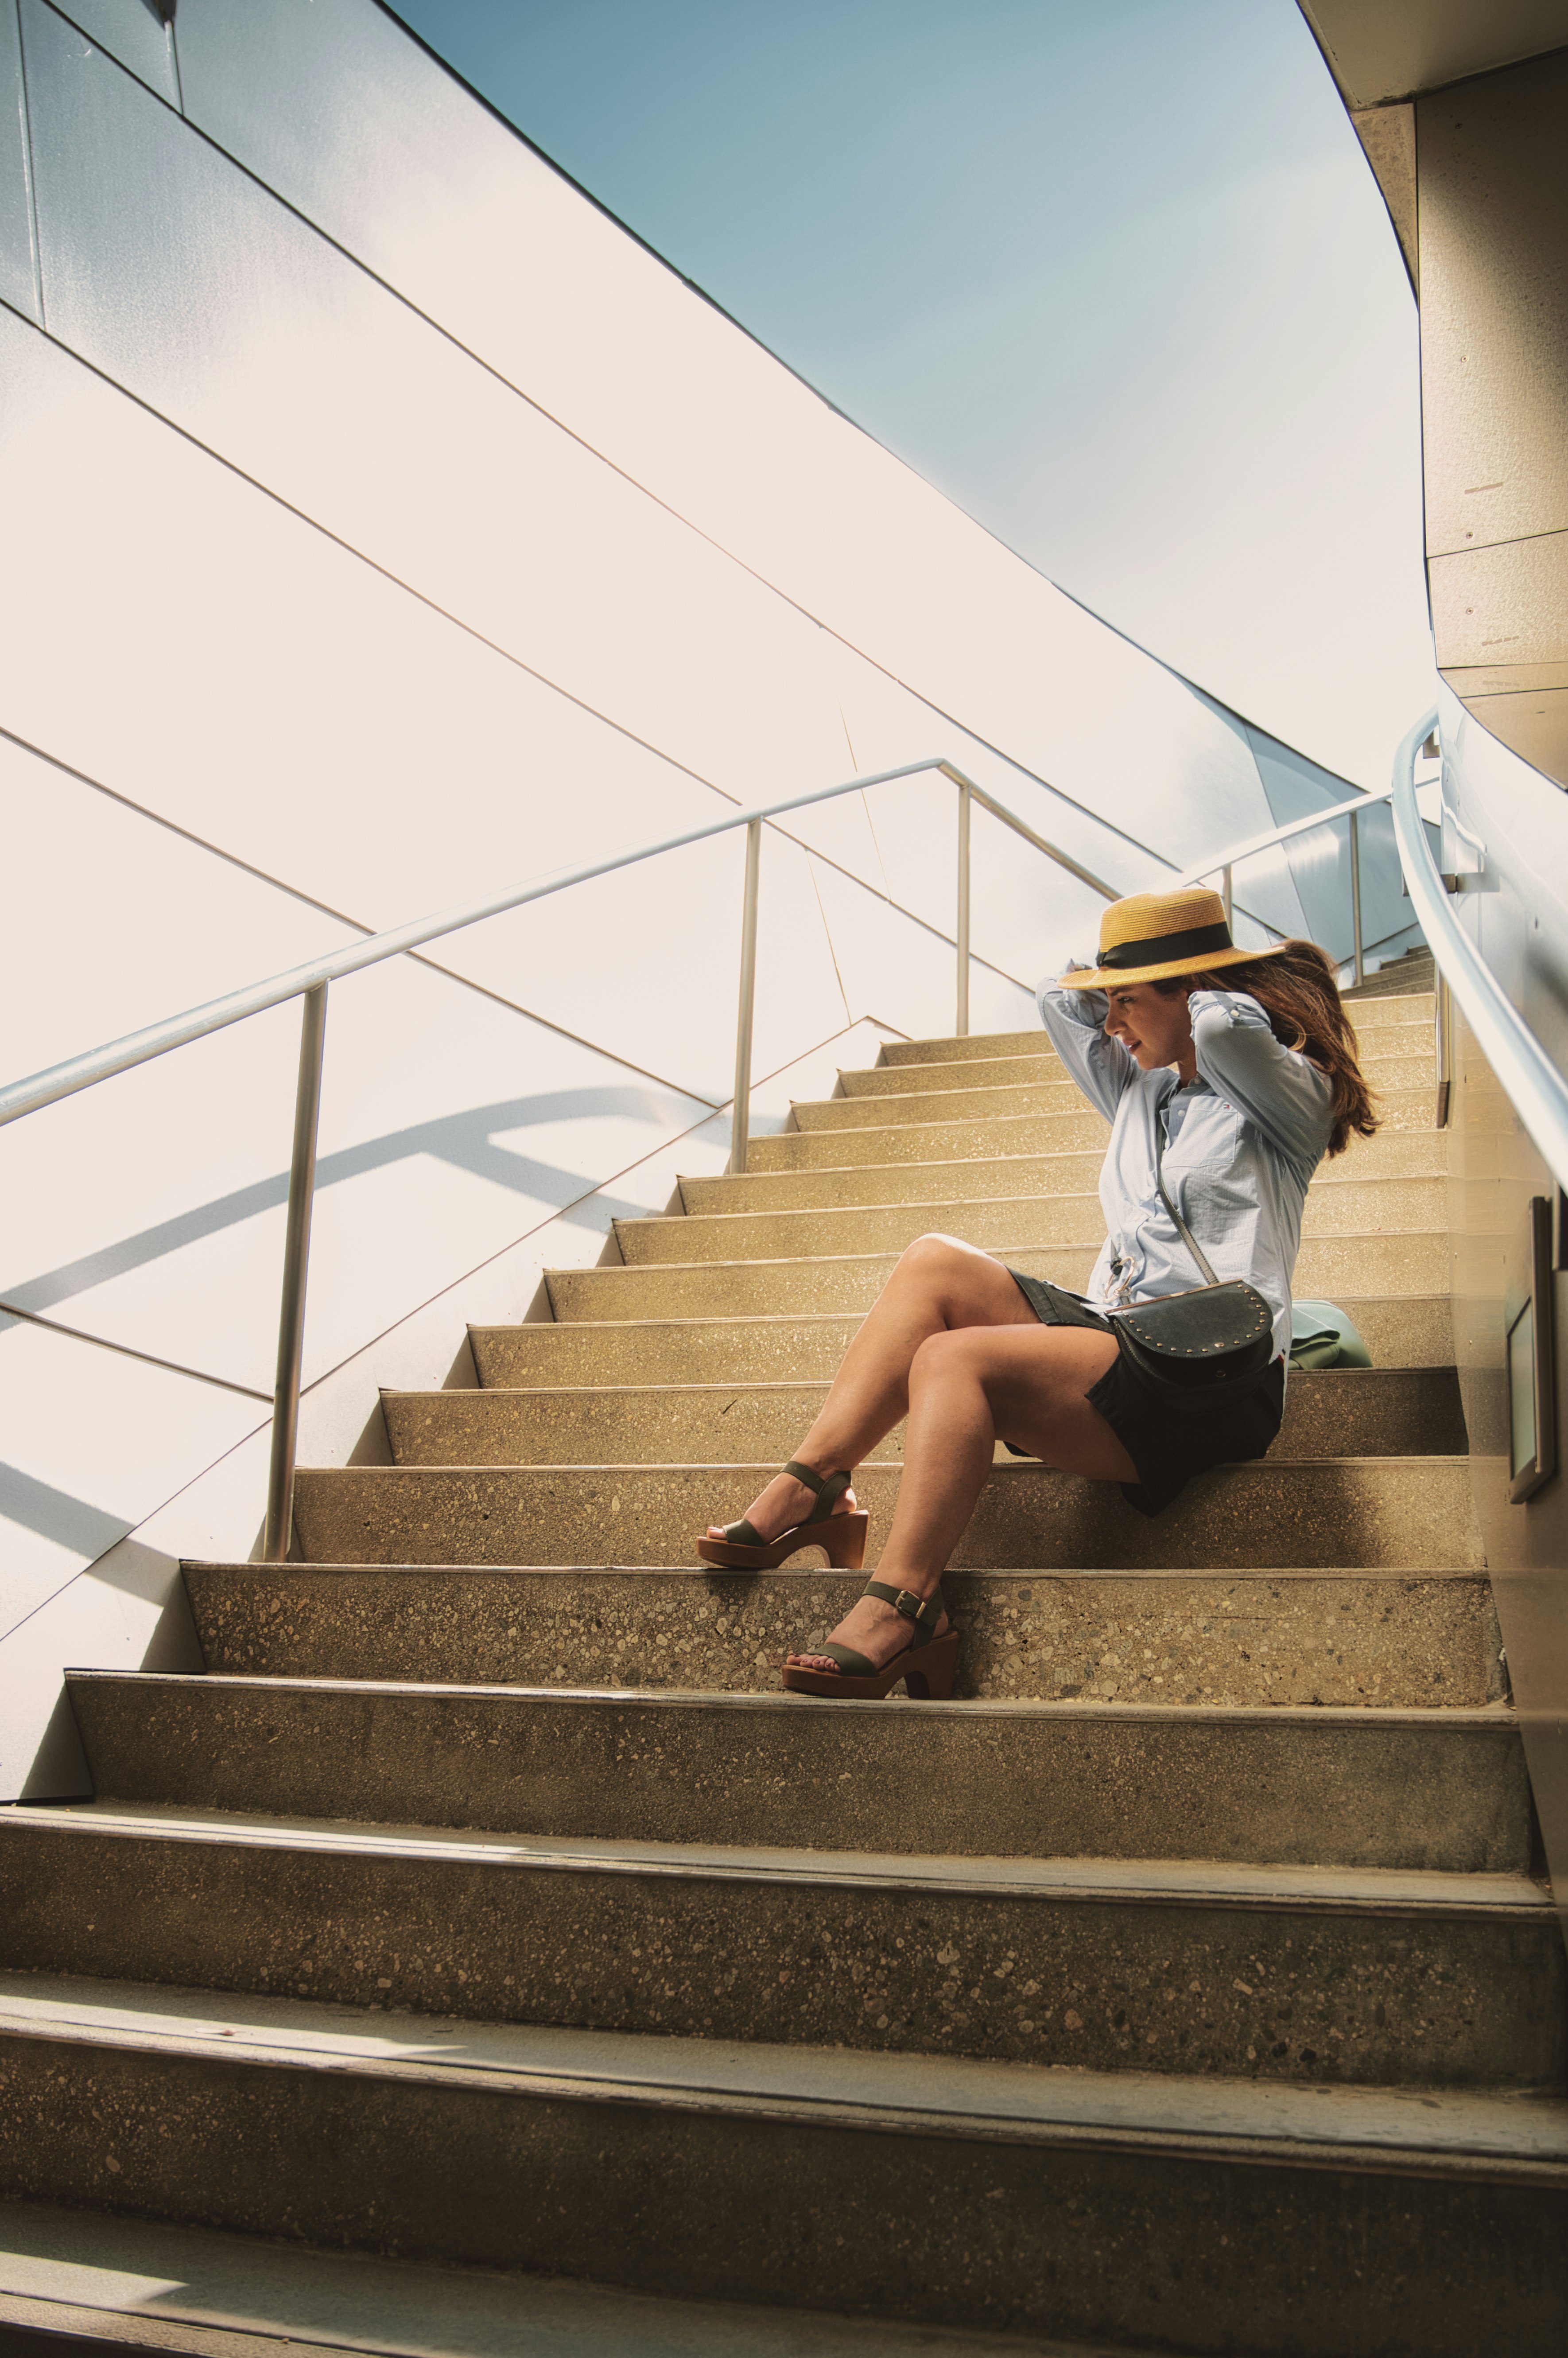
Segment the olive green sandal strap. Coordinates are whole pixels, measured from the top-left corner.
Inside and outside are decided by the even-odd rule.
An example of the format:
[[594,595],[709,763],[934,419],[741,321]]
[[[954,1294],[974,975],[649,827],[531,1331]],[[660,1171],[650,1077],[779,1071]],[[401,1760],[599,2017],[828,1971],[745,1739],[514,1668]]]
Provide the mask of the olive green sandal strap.
[[846,1489],[849,1487],[852,1477],[850,1472],[839,1471],[823,1476],[796,1461],[789,1461],[783,1470],[814,1492],[816,1503],[810,1514],[802,1520],[806,1522],[815,1522],[827,1519]]
[[[837,1472],[825,1476],[795,1461],[791,1461],[782,1469],[813,1492],[816,1503],[802,1523],[814,1523],[827,1519],[852,1480],[850,1472]],[[727,1543],[760,1548],[770,1545],[746,1519],[719,1528]]]
[[879,1668],[856,1650],[828,1640],[819,1646],[807,1649],[810,1653],[827,1656],[835,1661],[843,1675],[870,1679],[879,1675]]
[[939,1586],[930,1599],[924,1599],[914,1593],[873,1580],[868,1583],[862,1594],[891,1605],[903,1617],[915,1625],[915,1632],[910,1641],[912,1647],[917,1649],[928,1643],[935,1635],[946,1606]]

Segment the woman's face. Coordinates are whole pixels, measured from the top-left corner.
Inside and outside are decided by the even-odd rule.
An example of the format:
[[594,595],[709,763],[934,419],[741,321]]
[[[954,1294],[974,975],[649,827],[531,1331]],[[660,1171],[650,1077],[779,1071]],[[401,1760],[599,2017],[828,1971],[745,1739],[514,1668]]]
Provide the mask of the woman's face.
[[1166,996],[1149,984],[1112,989],[1108,993],[1105,1032],[1122,1042],[1142,1069],[1151,1070],[1177,1064],[1193,1046],[1188,992],[1184,987]]

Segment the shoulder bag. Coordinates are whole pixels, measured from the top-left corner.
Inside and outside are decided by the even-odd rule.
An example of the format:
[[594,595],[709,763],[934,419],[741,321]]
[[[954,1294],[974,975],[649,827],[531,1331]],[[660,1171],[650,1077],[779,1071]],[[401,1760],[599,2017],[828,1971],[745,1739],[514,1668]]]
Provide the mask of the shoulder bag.
[[1155,1175],[1161,1199],[1206,1282],[1200,1288],[1141,1303],[1117,1313],[1113,1321],[1121,1356],[1134,1378],[1178,1412],[1197,1414],[1249,1393],[1274,1357],[1273,1314],[1259,1292],[1245,1281],[1220,1282],[1173,1202],[1163,1184],[1164,1109],[1155,1111],[1156,1151]]

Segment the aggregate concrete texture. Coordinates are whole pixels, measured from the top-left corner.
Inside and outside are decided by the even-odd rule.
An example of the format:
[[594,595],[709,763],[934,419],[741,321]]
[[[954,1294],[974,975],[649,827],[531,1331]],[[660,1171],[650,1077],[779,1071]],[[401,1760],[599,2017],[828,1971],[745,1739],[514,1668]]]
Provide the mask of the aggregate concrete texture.
[[[1168,2345],[1173,2303],[1201,2320],[1212,2350],[1278,2346],[1277,2320],[1291,2317],[1292,2358],[1472,2358],[1499,2334],[1513,2358],[1556,2358],[1568,2273],[1568,2181],[1557,2165],[1435,2167],[1422,2156],[1157,2133],[1078,2136],[1051,2124],[835,2101],[697,2094],[425,2061],[338,2053],[326,2042],[291,2051],[154,2033],[51,2030],[44,2020],[0,2038],[0,2195],[144,2212],[243,2233],[298,2237],[416,2259],[550,2271],[672,2295],[851,2309],[889,2318]],[[1502,2299],[1486,2256],[1509,2255]],[[1315,2104],[1351,2104],[1360,2092],[1324,2090]],[[680,2234],[672,2234],[671,2188],[679,2188]]]
[[[754,1316],[548,1322],[469,1329],[478,1378],[483,1387],[830,1380],[862,1319],[860,1312]],[[1454,1357],[1451,1301],[1445,1293],[1431,1296],[1340,1297],[1344,1306],[1365,1338],[1379,1369],[1440,1368],[1452,1371]]]
[[[776,1210],[725,1210],[615,1220],[615,1235],[625,1265],[903,1251],[919,1237],[932,1232],[950,1235],[988,1249],[1015,1246],[1101,1246],[1106,1221],[1097,1192],[1075,1194],[1033,1195]],[[1308,1193],[1303,1217],[1303,1238],[1390,1232],[1437,1232],[1445,1226],[1448,1181],[1429,1177],[1340,1182]]]
[[[763,1575],[650,1569],[189,1564],[185,1577],[209,1670],[235,1674],[441,1680],[479,1683],[775,1693],[785,1654],[828,1634],[861,1590],[862,1575],[806,1570]],[[944,1590],[963,1634],[956,1693],[960,1698],[1236,1707],[1478,1708],[1503,1699],[1500,1642],[1489,1585],[1482,1575],[1162,1574],[949,1574]]]
[[[1156,1519],[1141,1516],[1114,1487],[1022,1461],[994,1466],[954,1554],[957,1568],[1236,1569],[1280,1566],[1360,1569],[1480,1569],[1466,1460],[1433,1457],[1254,1462],[1201,1475]],[[696,1542],[708,1525],[738,1519],[777,1466],[776,1460],[747,1466],[345,1467],[299,1470],[294,1514],[303,1556],[316,1563],[414,1564],[696,1564]],[[871,1518],[871,1563],[890,1526],[901,1467],[872,1461],[859,1469],[855,1494]]]
[[99,1794],[135,1805],[332,1816],[556,1836],[964,1856],[1218,1861],[1475,1874],[1523,1873],[1530,1860],[1530,1801],[1518,1727],[1504,1711],[1221,1710],[1195,1706],[924,1704],[916,1710],[783,1695],[559,1691],[334,1682],[323,1671],[311,1677],[212,1675],[203,1679],[73,1672],[70,1691]]
[[1087,1878],[1017,1868],[1012,1881],[891,1861],[853,1869],[799,1854],[763,1865],[531,1852],[524,1846],[280,1826],[245,1835],[220,1827],[156,1828],[82,1812],[0,1816],[4,1969],[223,1989],[504,2021],[1027,2062],[1360,2084],[1532,2086],[1559,2079],[1568,2054],[1568,1967],[1550,1900],[1523,1877],[1352,1877],[1216,1869],[1160,1879],[1146,1867],[1098,1866]]
[[[746,1174],[682,1177],[679,1183],[684,1209],[692,1214],[764,1209],[796,1209],[911,1201],[971,1201],[992,1196],[1092,1193],[1098,1188],[1104,1147],[1057,1152],[1012,1152],[1004,1127],[994,1153],[925,1163],[893,1162],[791,1172],[750,1168]],[[1447,1174],[1451,1141],[1438,1131],[1380,1131],[1369,1141],[1355,1139],[1344,1157],[1319,1167],[1308,1202],[1349,1183],[1363,1184],[1370,1180],[1440,1178]]]
[[[784,1462],[795,1453],[827,1396],[827,1381],[814,1384],[643,1386],[625,1383],[589,1387],[382,1393],[382,1401],[393,1464],[449,1466],[616,1463]],[[1436,1369],[1298,1371],[1292,1379],[1277,1450],[1283,1458],[1461,1454],[1467,1444],[1455,1370]],[[904,1429],[902,1423],[869,1454],[873,1459],[902,1460]]]
[[[545,1272],[555,1318],[604,1320],[752,1315],[870,1310],[898,1258],[892,1250],[875,1254],[615,1266]],[[1445,1232],[1385,1233],[1303,1237],[1296,1265],[1295,1289],[1299,1296],[1343,1301],[1365,1295],[1439,1294],[1448,1283],[1448,1241]],[[1039,1246],[1023,1239],[997,1240],[986,1249],[1006,1264],[1081,1292],[1089,1281],[1098,1246]]]
[[803,2311],[658,2298],[564,2278],[418,2265],[89,2212],[19,2203],[0,2209],[0,2329],[7,2358],[35,2358],[22,2330],[39,2337],[36,2358],[78,2358],[69,2336],[81,2337],[82,2356],[120,2347],[186,2353],[189,2358],[329,2358],[352,2348],[394,2358],[1133,2358],[1131,2353],[1039,2340]]
[[[908,1087],[920,1076],[900,1068],[905,1089],[897,1093],[842,1096],[794,1103],[791,1112],[800,1130],[849,1130],[927,1120],[963,1120],[1072,1110],[1084,1102],[1076,1084],[1066,1079],[995,1080],[938,1087]],[[1365,1076],[1379,1096],[1379,1116],[1396,1127],[1431,1127],[1434,1113],[1435,1062],[1430,1050],[1423,1055],[1365,1059]],[[1420,1100],[1422,1120],[1414,1126],[1397,1118],[1400,1111],[1411,1110]]]

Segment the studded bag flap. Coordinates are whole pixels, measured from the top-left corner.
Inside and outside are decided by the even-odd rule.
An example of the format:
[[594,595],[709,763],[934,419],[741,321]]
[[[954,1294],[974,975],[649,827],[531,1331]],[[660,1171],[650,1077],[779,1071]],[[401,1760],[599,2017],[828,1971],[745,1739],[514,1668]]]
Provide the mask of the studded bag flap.
[[1183,1413],[1197,1413],[1249,1393],[1274,1357],[1273,1312],[1259,1292],[1245,1281],[1220,1282],[1165,1189],[1162,1176],[1163,1109],[1156,1111],[1156,1182],[1161,1199],[1207,1284],[1189,1291],[1139,1303],[1115,1314],[1113,1322],[1122,1359],[1137,1379]]

